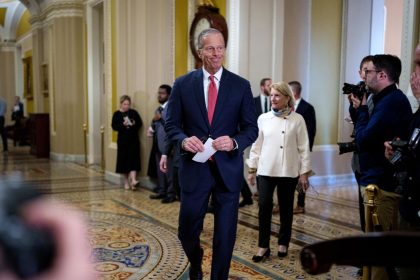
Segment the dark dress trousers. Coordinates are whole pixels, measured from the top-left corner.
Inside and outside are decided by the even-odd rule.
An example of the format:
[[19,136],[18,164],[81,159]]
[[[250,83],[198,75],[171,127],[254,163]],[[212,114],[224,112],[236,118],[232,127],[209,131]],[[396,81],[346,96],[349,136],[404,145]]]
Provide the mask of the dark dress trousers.
[[[314,107],[303,99],[301,99],[296,109],[296,113],[298,113],[303,116],[307,128],[310,147],[310,151],[312,152],[313,145],[316,132],[316,117]],[[301,207],[305,207],[305,192],[299,192],[298,194],[298,198],[297,205]]]
[[203,86],[203,72],[201,68],[176,79],[168,104],[168,116],[165,127],[169,139],[179,142],[188,137],[195,136],[203,140],[209,137],[215,139],[220,136],[227,135],[235,139],[238,145],[238,149],[228,152],[219,151],[214,154],[213,161],[201,163],[192,160],[193,154],[183,152],[180,159],[179,176],[181,191],[181,203],[179,221],[179,238],[192,267],[200,267],[201,263],[200,234],[202,230],[210,193],[214,202],[214,231],[211,279],[223,280],[228,278],[231,259],[236,236],[239,196],[243,178],[243,150],[256,140],[258,132],[254,105],[250,85],[248,81],[223,68],[213,120],[211,126],[208,119]]
[[[139,130],[142,125],[142,121],[140,116],[137,111],[133,109],[129,109],[128,113],[123,113],[120,111],[116,111],[113,116],[112,121],[112,129],[118,132],[117,147],[117,156],[116,173],[126,174],[132,171],[140,171],[141,167],[140,158],[140,143],[138,134]],[[124,120],[124,116],[127,115],[130,120],[134,120],[134,125],[129,127],[123,126]]]

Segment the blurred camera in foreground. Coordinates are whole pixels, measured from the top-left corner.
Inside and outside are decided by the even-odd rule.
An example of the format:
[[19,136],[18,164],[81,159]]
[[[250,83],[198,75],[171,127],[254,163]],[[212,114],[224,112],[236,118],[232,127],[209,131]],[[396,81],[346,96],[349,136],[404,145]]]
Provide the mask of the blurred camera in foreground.
[[55,254],[55,250],[52,237],[49,232],[39,229],[29,227],[20,215],[21,208],[27,203],[40,197],[40,195],[36,190],[21,183],[7,180],[0,180],[0,267],[11,271],[21,279],[25,279],[33,277],[52,266]]

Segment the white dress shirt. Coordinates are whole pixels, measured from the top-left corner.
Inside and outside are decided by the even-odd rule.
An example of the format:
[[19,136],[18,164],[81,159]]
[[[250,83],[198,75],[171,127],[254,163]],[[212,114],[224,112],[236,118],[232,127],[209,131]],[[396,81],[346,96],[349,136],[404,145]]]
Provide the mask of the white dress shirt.
[[[260,94],[260,98],[261,104],[262,112],[265,113],[271,110],[271,104],[270,97],[263,94]],[[265,107],[265,106],[265,102],[267,102],[267,111]]]
[[[206,71],[203,66],[202,71],[203,69],[203,83],[204,89],[205,99],[206,109],[208,106],[208,90],[210,82],[209,76],[210,78],[211,74]],[[223,69],[223,67],[221,67],[214,75],[216,86],[218,91],[219,90],[220,80],[222,75]]]
[[259,175],[274,177],[289,177],[294,178],[311,170],[309,142],[305,121],[301,115],[295,112],[291,112],[289,116],[283,117],[277,117],[271,112],[260,115],[258,119],[259,134],[257,139],[252,145],[249,157],[246,162],[250,168],[256,168]]

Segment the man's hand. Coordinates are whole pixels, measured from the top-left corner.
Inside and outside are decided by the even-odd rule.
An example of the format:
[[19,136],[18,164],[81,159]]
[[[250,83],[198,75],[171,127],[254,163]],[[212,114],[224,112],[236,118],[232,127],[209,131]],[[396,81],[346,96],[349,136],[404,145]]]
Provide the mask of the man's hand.
[[390,141],[386,141],[384,142],[385,150],[385,157],[389,160],[393,154],[394,152],[390,143]]
[[366,94],[363,95],[363,99],[361,100],[356,96],[354,94],[350,94],[350,98],[354,108],[356,109],[362,105],[366,105],[367,103],[366,98]]
[[167,165],[167,155],[162,155],[160,161],[159,165],[161,172],[166,173],[167,173],[168,170]]
[[234,141],[228,136],[222,136],[215,139],[212,144],[213,148],[219,151],[232,151],[234,148]]
[[147,136],[149,137],[153,137],[153,136],[155,132],[151,126],[150,125],[147,131]]
[[200,152],[204,151],[204,144],[195,136],[191,136],[193,137],[186,138],[183,140],[181,146],[183,150],[194,153]]

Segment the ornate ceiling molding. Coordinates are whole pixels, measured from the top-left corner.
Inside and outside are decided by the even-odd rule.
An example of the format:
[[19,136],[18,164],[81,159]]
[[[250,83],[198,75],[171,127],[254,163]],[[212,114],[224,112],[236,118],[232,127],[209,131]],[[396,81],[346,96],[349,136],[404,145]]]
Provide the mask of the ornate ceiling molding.
[[62,1],[58,2],[54,2],[50,4],[37,16],[31,16],[30,21],[34,29],[42,27],[49,24],[53,19],[67,17],[84,17],[84,10],[85,6],[82,2],[66,1]]

